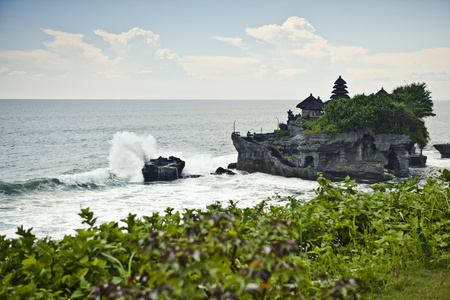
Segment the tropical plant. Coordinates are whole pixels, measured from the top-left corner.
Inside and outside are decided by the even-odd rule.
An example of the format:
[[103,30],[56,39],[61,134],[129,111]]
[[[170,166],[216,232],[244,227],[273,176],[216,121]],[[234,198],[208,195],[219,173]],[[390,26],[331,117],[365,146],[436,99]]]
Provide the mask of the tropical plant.
[[431,98],[431,92],[426,89],[426,83],[413,83],[398,87],[394,89],[391,95],[393,100],[399,103],[403,103],[413,112],[416,117],[421,118],[432,116],[436,116],[433,112],[433,102]]
[[416,180],[392,184],[383,183],[371,186],[372,192],[361,191],[354,181],[347,180],[341,183],[333,183],[320,176],[318,180],[320,185],[313,200],[306,201],[291,197],[273,197],[284,205],[269,205],[264,201],[254,207],[240,208],[231,200],[227,208],[218,203],[207,206],[205,210],[195,209],[179,213],[168,207],[163,215],[157,213],[138,219],[133,213],[119,223],[113,222],[98,225],[92,212],[87,208],[80,212],[85,228],[77,230],[73,236],[66,236],[61,240],[39,239],[34,236],[31,229],[18,228],[18,238],[0,237],[0,299],[270,299],[360,299],[363,292],[390,288],[391,279],[397,270],[411,267],[432,265],[445,268],[450,268],[450,189],[448,185],[448,171],[444,171],[422,183]]

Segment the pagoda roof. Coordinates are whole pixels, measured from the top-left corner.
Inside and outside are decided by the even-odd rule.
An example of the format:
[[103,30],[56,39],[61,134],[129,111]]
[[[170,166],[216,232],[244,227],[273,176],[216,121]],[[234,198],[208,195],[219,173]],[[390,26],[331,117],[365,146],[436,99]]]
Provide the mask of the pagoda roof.
[[346,84],[346,81],[343,79],[342,78],[340,75],[339,77],[334,83],[334,84],[343,85],[341,84]]
[[333,95],[329,98],[334,99],[339,99],[341,98],[350,99],[350,98],[347,94],[337,95],[335,94]]
[[347,88],[347,85],[345,84],[336,84],[332,87],[335,89]]
[[338,88],[336,89],[335,89],[331,92],[334,94],[345,94],[343,93],[347,94],[349,92],[344,88]]
[[383,87],[375,94],[387,94],[389,93],[385,91]]
[[299,103],[296,107],[301,109],[318,110],[322,110],[323,108],[323,103],[321,99],[320,101],[320,96],[317,100],[311,93],[306,99]]

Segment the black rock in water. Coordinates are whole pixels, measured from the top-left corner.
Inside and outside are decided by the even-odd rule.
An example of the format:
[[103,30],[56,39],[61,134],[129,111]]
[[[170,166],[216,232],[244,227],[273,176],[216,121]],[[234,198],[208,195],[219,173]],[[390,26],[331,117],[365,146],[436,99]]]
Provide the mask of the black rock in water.
[[211,173],[214,175],[220,175],[224,174],[231,175],[235,175],[235,173],[233,171],[220,167],[216,169],[215,173]]
[[179,158],[172,156],[168,158],[160,157],[157,159],[152,159],[146,162],[142,170],[145,182],[162,181],[170,181],[175,180],[181,178],[181,173],[185,166],[185,162]]
[[436,149],[440,152],[441,156],[441,158],[450,158],[450,144],[448,143],[446,144],[437,144],[433,145],[435,149]]
[[236,169],[236,167],[237,163],[230,163],[227,168],[230,169]]
[[410,156],[410,167],[420,167],[422,168],[426,166],[427,156],[414,154]]

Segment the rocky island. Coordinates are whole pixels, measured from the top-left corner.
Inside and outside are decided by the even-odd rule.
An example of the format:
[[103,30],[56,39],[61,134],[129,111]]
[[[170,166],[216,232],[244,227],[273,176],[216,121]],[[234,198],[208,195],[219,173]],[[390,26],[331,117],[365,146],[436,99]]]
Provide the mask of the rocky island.
[[437,144],[433,145],[435,149],[439,151],[441,155],[441,158],[450,158],[450,144],[448,143],[446,144]]
[[[272,133],[240,135],[237,131],[230,136],[238,153],[237,169],[249,172],[261,172],[281,176],[315,180],[320,172],[327,178],[333,180],[342,180],[348,176],[356,181],[372,183],[389,180],[393,177],[409,177],[410,158],[415,152],[416,142],[422,149],[428,138],[428,133],[422,123],[413,121],[422,118],[412,116],[409,112],[403,113],[404,105],[397,105],[390,99],[395,98],[382,89],[378,93],[367,96],[363,95],[349,98],[346,83],[340,76],[335,83],[331,100],[325,103],[311,95],[296,106],[302,110],[301,114],[295,115],[289,109],[287,124],[280,124],[280,128]],[[333,128],[332,133],[325,130],[314,131],[315,126],[321,126],[319,122],[336,117],[335,109],[344,115],[336,119],[354,128],[354,130],[348,130],[341,124],[331,127],[335,123],[325,123],[327,129]],[[359,111],[352,111],[345,116],[346,110],[335,106],[350,103],[356,98]],[[394,120],[386,119],[385,116],[389,116],[387,109],[393,111]],[[358,122],[367,122],[360,125],[353,120],[355,115],[361,113]],[[373,115],[364,116],[365,108]],[[398,88],[391,94],[397,96],[395,92],[405,92]],[[379,110],[374,109],[375,106],[382,106]],[[371,117],[374,124],[368,122]],[[427,161],[424,156],[420,161]],[[395,121],[399,124],[391,125]],[[386,103],[390,105],[386,109]]]
[[[409,154],[412,148],[413,144],[409,136],[405,135],[372,134],[366,130],[353,131],[332,137],[326,134],[308,135],[300,132],[286,137],[278,138],[275,133],[244,136],[234,133],[232,135],[232,141],[238,153],[237,169],[249,172],[260,172],[288,177],[296,177],[305,179],[316,180],[319,171],[327,178],[334,180],[342,180],[347,176],[360,182],[378,182],[392,179],[391,174],[398,177],[407,177],[409,173]],[[292,126],[301,127],[301,123],[296,125],[290,124]]]

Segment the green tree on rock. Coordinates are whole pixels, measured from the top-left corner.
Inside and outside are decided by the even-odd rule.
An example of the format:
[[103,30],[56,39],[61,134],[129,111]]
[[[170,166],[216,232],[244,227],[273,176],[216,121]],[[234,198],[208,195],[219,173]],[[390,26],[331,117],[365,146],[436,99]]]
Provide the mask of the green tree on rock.
[[413,142],[417,143],[421,148],[425,147],[429,139],[429,134],[422,118],[428,116],[434,116],[432,103],[429,91],[425,90],[426,84],[413,84],[403,87],[396,88],[392,94],[384,93],[380,93],[367,95],[361,94],[349,99],[336,99],[328,103],[324,108],[325,114],[316,121],[307,121],[304,123],[307,128],[307,133],[317,133],[324,132],[330,134],[336,134],[365,128],[376,134],[386,133],[389,134],[405,134],[410,136]]
[[431,98],[431,92],[428,90],[426,90],[426,83],[413,83],[407,85],[398,87],[393,90],[392,95],[393,100],[399,103],[404,103],[418,118],[422,118],[430,116],[436,116],[433,112],[433,102]]

